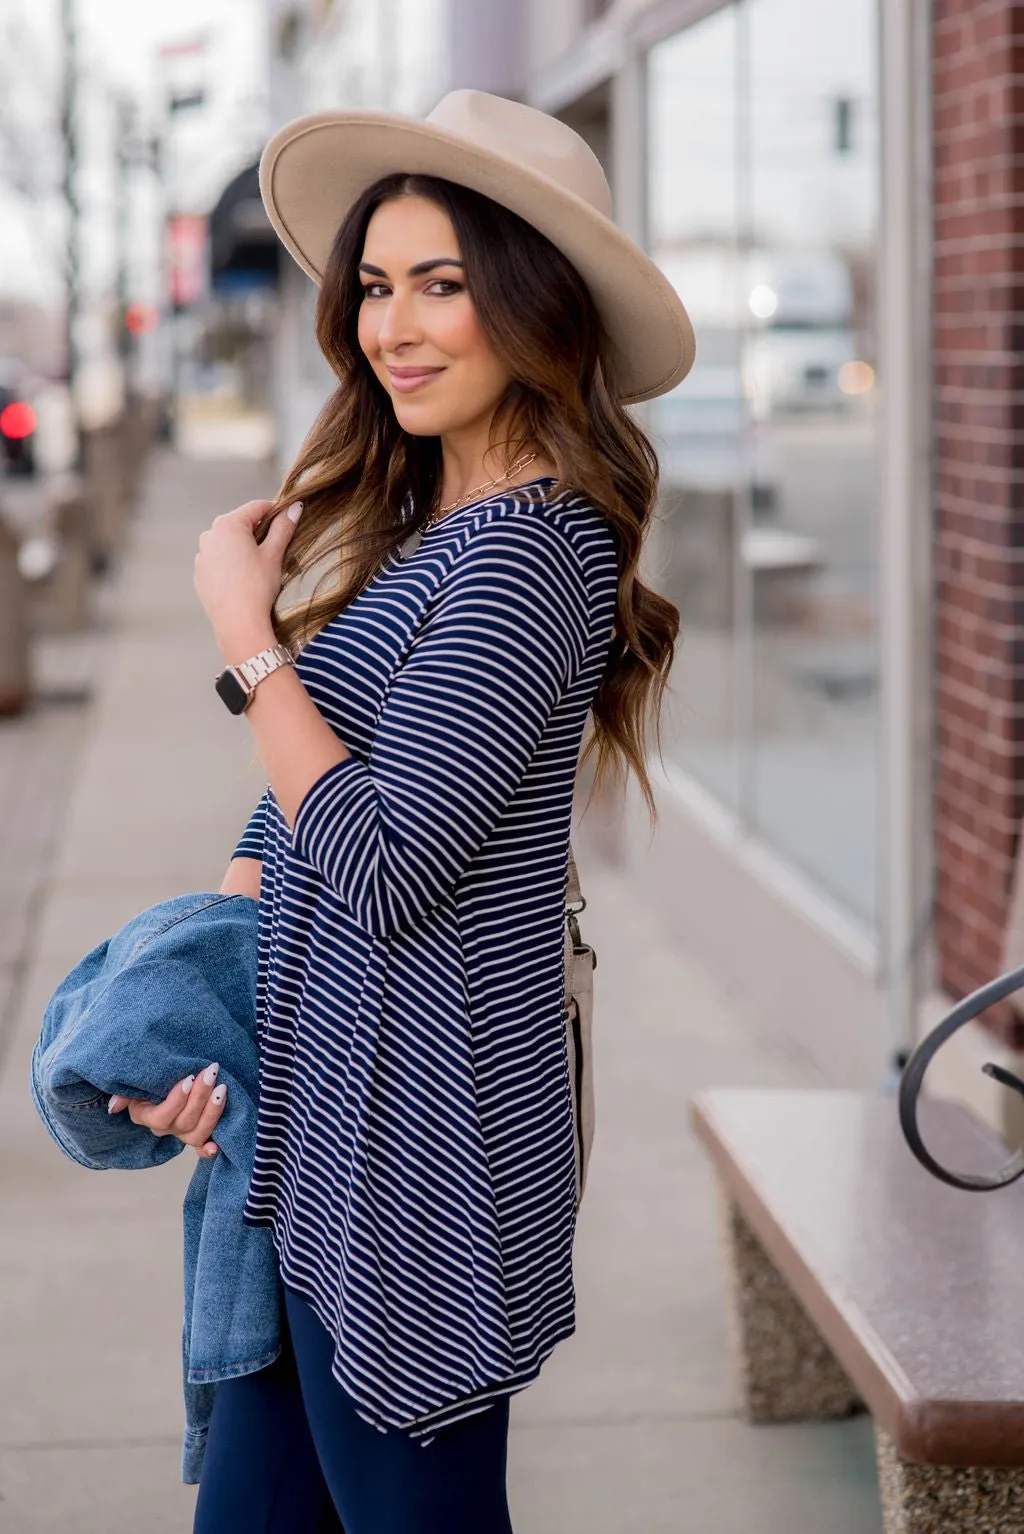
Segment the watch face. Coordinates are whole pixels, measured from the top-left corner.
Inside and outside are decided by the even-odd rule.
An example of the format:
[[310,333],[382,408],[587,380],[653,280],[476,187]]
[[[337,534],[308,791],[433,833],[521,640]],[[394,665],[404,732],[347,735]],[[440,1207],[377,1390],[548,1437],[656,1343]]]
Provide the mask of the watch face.
[[248,693],[239,680],[235,673],[230,667],[220,673],[215,682],[215,687],[217,692],[231,712],[238,715],[244,712],[248,699]]

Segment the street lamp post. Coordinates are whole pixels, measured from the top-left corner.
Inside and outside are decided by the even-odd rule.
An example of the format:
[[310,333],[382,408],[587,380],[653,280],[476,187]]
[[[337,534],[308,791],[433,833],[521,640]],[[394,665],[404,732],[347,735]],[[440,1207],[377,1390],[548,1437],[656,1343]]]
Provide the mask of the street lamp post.
[[116,100],[117,126],[116,155],[117,174],[116,181],[116,287],[117,349],[123,372],[126,399],[131,396],[134,386],[133,363],[135,351],[134,338],[128,324],[128,312],[131,299],[129,267],[130,232],[130,184],[133,168],[139,162],[135,138],[135,106],[130,97],[119,93]]
[[65,254],[66,334],[66,366],[75,441],[74,466],[81,467],[82,444],[76,389],[79,371],[78,323],[80,310],[81,232],[81,210],[78,192],[78,104],[79,78],[78,38],[75,0],[61,0],[60,12],[64,44],[61,125],[64,154],[62,188],[67,211],[67,228]]
[[180,413],[182,354],[176,286],[179,279],[180,250],[176,242],[181,232],[177,220],[182,214],[175,129],[175,119],[179,112],[205,105],[205,89],[192,87],[182,91],[179,82],[170,77],[179,61],[193,59],[205,53],[210,43],[206,35],[194,39],[161,46],[158,51],[164,116],[161,135],[161,166],[164,195],[165,315],[170,347],[170,413],[172,430],[176,430]]

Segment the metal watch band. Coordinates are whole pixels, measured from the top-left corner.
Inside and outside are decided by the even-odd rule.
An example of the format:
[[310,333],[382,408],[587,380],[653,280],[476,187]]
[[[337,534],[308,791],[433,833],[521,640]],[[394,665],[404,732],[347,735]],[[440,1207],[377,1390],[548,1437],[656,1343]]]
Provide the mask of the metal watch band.
[[228,709],[235,715],[243,713],[247,707],[258,684],[280,667],[294,664],[294,658],[286,648],[280,645],[275,645],[234,666],[228,666],[215,678],[215,689]]
[[280,645],[275,645],[243,661],[233,668],[241,674],[250,690],[254,689],[257,685],[273,672],[283,666],[293,664],[293,657],[287,649]]

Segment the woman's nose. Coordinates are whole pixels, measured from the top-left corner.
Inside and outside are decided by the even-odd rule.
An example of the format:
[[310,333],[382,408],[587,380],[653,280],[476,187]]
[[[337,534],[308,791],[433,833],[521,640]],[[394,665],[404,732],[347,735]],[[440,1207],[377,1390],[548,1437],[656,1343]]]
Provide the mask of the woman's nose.
[[421,339],[415,317],[414,306],[409,298],[398,294],[393,294],[386,302],[378,333],[379,343],[383,350],[396,351],[400,346]]

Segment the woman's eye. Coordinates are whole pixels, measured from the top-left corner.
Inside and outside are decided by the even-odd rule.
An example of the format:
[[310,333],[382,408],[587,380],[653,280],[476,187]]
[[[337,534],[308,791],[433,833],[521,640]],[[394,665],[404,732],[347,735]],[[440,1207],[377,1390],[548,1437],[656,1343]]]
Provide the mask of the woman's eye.
[[[424,290],[428,295],[445,297],[454,295],[464,291],[464,285],[455,279],[433,279]],[[362,285],[364,298],[374,299],[386,297],[390,292],[388,285],[382,282],[369,282]]]

